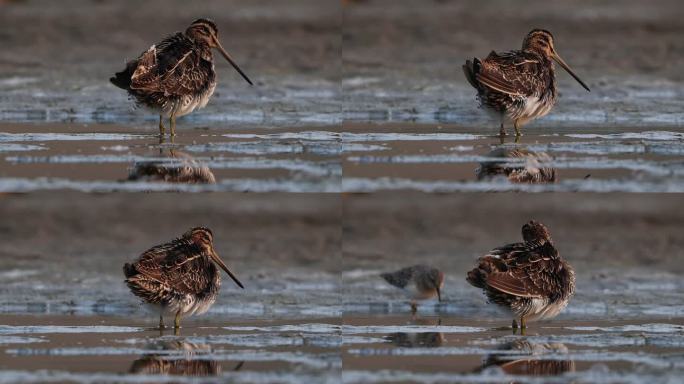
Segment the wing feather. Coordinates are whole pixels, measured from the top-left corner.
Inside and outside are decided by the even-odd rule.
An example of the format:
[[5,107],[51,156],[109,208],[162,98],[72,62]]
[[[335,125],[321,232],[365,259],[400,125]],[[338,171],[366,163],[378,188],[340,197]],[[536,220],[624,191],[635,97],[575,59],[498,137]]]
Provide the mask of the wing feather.
[[166,38],[159,43],[151,47],[138,58],[137,65],[132,75],[130,88],[138,91],[163,93],[166,97],[192,94],[205,87],[212,79],[213,71],[209,71],[203,66],[211,66],[210,62],[203,60],[193,41],[180,32]]
[[476,78],[481,85],[492,90],[509,95],[513,97],[527,97],[533,94],[536,88],[535,82],[545,69],[545,66],[541,65],[541,59],[534,55],[524,52],[514,51],[500,53],[492,52],[489,56],[480,62],[479,70],[477,71]]
[[487,279],[487,285],[498,290],[515,296],[533,298],[543,297],[537,290],[534,284],[523,276],[513,273],[495,273],[489,275]]
[[211,283],[212,275],[207,273],[207,268],[212,268],[211,262],[207,260],[199,248],[186,240],[178,239],[170,243],[154,247],[142,254],[137,262],[132,265],[139,274],[130,278],[147,291],[171,291],[182,294],[197,294],[206,290]]

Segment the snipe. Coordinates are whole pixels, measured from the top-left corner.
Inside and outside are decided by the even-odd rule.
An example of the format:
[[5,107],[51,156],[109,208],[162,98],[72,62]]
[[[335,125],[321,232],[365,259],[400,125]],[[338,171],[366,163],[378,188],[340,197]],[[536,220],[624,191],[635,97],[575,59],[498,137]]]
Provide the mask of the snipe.
[[163,117],[169,117],[171,128],[171,136],[175,135],[176,118],[190,113],[196,109],[205,107],[214,92],[217,82],[213,59],[212,48],[216,48],[251,86],[251,81],[242,71],[223,48],[218,38],[218,29],[213,21],[206,19],[198,19],[189,26],[184,33],[178,32],[153,45],[136,59],[128,62],[124,70],[115,74],[110,80],[114,85],[127,91],[138,104],[158,112],[160,116],[159,124],[160,134],[164,135]]
[[[522,235],[524,242],[508,244],[493,250],[479,258],[477,267],[467,273],[467,280],[471,285],[483,289],[490,302],[510,309],[516,318],[520,318],[520,328],[526,328],[526,320],[530,321],[555,317],[566,307],[575,290],[575,274],[573,268],[561,258],[553,243],[548,230],[542,223],[531,221],[522,226]],[[517,321],[513,319],[513,328],[518,328]]]
[[394,272],[381,274],[380,276],[391,285],[403,289],[411,301],[411,309],[414,314],[417,310],[417,301],[422,300],[427,300],[436,297],[441,301],[441,292],[444,282],[444,273],[437,269],[426,265],[416,265],[407,267]]
[[164,244],[156,246],[146,251],[133,264],[125,263],[123,270],[126,278],[125,282],[134,294],[145,302],[154,306],[160,311],[160,329],[164,328],[163,316],[166,312],[175,314],[174,326],[179,329],[181,316],[204,313],[211,307],[217,298],[221,282],[220,274],[215,264],[224,270],[240,288],[244,288],[242,284],[228,268],[213,248],[213,233],[208,228],[194,227],[180,237]]
[[504,126],[504,122],[512,122],[517,136],[521,135],[520,126],[532,119],[548,114],[557,101],[557,88],[553,60],[563,68],[589,92],[588,87],[570,68],[555,50],[553,36],[549,31],[534,28],[524,39],[522,49],[498,53],[493,51],[484,59],[467,60],[463,68],[467,80],[477,90],[479,103],[500,119],[500,135],[505,137],[506,133]]

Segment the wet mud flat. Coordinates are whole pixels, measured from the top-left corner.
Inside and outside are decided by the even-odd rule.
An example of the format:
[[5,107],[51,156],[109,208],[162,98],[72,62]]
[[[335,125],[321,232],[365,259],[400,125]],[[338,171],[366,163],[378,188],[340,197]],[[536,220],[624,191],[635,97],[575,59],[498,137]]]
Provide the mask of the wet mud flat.
[[501,327],[496,322],[456,315],[404,315],[345,315],[342,321],[338,318],[315,318],[267,321],[256,319],[238,321],[208,317],[187,322],[177,335],[148,328],[137,318],[45,315],[41,316],[9,315],[0,316],[0,378],[5,382],[105,382],[223,382],[227,380],[254,383],[278,382],[293,383],[305,381],[330,383],[393,382],[442,382],[497,383],[503,382],[604,383],[674,382],[684,369],[684,318],[629,320],[562,320],[533,324],[523,335]]
[[[532,192],[555,191],[637,192],[684,192],[684,130],[670,127],[627,128],[590,126],[579,128],[564,128],[554,125],[526,128],[518,140],[512,135],[501,139],[494,125],[473,126],[430,124],[387,123],[377,124],[345,123],[343,127],[342,143],[362,143],[367,146],[365,152],[354,152],[353,147],[343,152],[343,190],[347,192],[363,192],[405,190],[417,190],[426,192],[483,191],[519,191]],[[493,167],[524,170],[537,172],[541,169],[553,170],[554,180],[538,184],[509,181],[505,175],[489,175],[481,170]],[[502,157],[500,151],[523,151],[529,155],[524,158]]]
[[[396,191],[370,194],[347,194],[343,209],[345,219],[341,297],[343,301],[343,381],[353,383],[379,382],[552,383],[676,383],[684,368],[684,286],[679,258],[682,246],[679,233],[683,218],[678,208],[682,199],[677,195],[616,193],[475,194],[471,193],[429,194]],[[489,304],[482,292],[466,283],[465,277],[477,258],[495,247],[520,240],[520,227],[531,218],[547,225],[560,255],[574,267],[577,278],[576,293],[565,310],[551,321],[529,323],[525,335],[512,333],[510,314]],[[419,303],[417,315],[411,316],[408,296],[388,284],[378,275],[418,263],[433,265],[446,273],[441,302],[430,300]]]
[[262,125],[311,123],[332,124],[341,120],[339,87],[341,64],[339,59],[341,26],[340,3],[335,0],[301,0],[285,3],[275,0],[266,0],[247,3],[240,1],[206,1],[195,5],[181,1],[162,1],[105,3],[89,0],[69,0],[60,4],[43,1],[0,2],[0,18],[4,48],[8,53],[0,62],[0,119],[7,121],[57,122],[72,121],[110,123],[154,121],[155,116],[144,109],[135,109],[124,91],[110,84],[108,79],[145,50],[168,35],[185,29],[195,18],[208,17],[216,22],[222,44],[256,85],[250,87],[219,54],[215,57],[218,86],[207,108],[188,117],[202,124],[214,122],[248,123]]
[[225,317],[210,316],[186,322],[176,335],[172,330],[161,331],[147,327],[144,321],[136,317],[57,315],[0,315],[0,382],[42,383],[46,382],[91,383],[113,383],[130,382],[143,383],[172,382],[176,383],[197,382],[219,383],[229,381],[252,383],[294,383],[307,382],[340,383],[342,365],[341,352],[342,338],[339,318],[316,318],[281,320],[251,319],[247,321],[235,321]]
[[[148,312],[124,285],[123,265],[153,246],[167,242],[196,226],[206,226],[213,231],[215,249],[244,285],[246,289],[240,289],[224,274],[220,295],[207,315],[237,319],[278,319],[314,317],[336,317],[341,313],[339,287],[341,234],[339,228],[341,209],[337,196],[322,194],[142,194],[133,198],[127,194],[90,194],[71,192],[36,192],[29,194],[0,194],[0,215],[5,219],[0,226],[2,238],[0,265],[0,313],[44,315],[63,314],[116,316],[134,316]],[[158,324],[158,317],[152,313],[144,316],[149,327]]]
[[571,321],[565,320],[534,324],[522,335],[499,327],[488,319],[465,319],[457,315],[423,316],[411,319],[410,315],[378,316],[344,315],[343,336],[343,383],[417,382],[437,383],[450,382],[477,383],[639,383],[648,382],[661,383],[676,382],[684,370],[684,322],[683,318],[632,321],[586,320]]
[[[0,271],[0,383],[29,383],[207,382],[288,383],[311,382],[338,383],[341,372],[341,302],[339,294],[340,240],[339,226],[341,209],[337,196],[322,194],[139,194],[102,194],[46,191],[27,194],[0,194],[2,245]],[[143,306],[124,284],[122,266],[150,247],[170,240],[198,224],[213,230],[216,250],[246,288],[240,290],[225,275],[217,301],[204,316],[183,318],[179,335],[168,329],[162,336],[156,329],[159,314]]]
[[[303,192],[324,192],[340,190],[342,172],[340,160],[342,146],[336,126],[320,126],[265,128],[215,124],[208,126],[187,122],[179,123],[179,135],[174,138],[159,138],[155,123],[143,123],[133,126],[98,124],[19,124],[4,123],[0,125],[0,190],[6,192],[28,192],[38,190],[76,190],[89,192],[132,191],[173,191],[196,192],[206,191]],[[174,177],[173,170],[182,176]]]
[[417,3],[410,0],[371,0],[348,3],[344,8],[343,71],[342,93],[345,101],[345,120],[350,121],[457,123],[481,124],[488,121],[485,113],[477,108],[474,89],[468,84],[461,68],[466,59],[486,57],[492,50],[499,52],[520,48],[524,35],[534,28],[542,28],[553,32],[556,50],[591,89],[589,93],[556,65],[560,101],[546,119],[530,125],[543,126],[548,122],[569,127],[607,125],[621,127],[682,126],[684,119],[680,105],[683,78],[680,69],[684,63],[684,47],[680,37],[684,31],[681,21],[684,11],[677,0],[657,0],[648,4],[635,0],[612,2],[575,1],[571,3],[536,1],[525,6],[504,0],[489,1],[485,4],[476,0],[456,1],[440,0]]
[[[215,191],[292,192],[365,192],[401,190],[416,190],[426,192],[481,191],[513,191],[684,192],[684,132],[678,128],[656,126],[647,128],[589,127],[579,129],[556,127],[524,129],[524,135],[516,142],[514,137],[498,138],[495,129],[482,126],[444,124],[373,124],[347,123],[340,125],[271,127],[267,128],[239,125],[213,124],[206,126],[187,121],[174,139],[157,137],[154,124],[126,126],[104,124],[0,124],[0,192],[26,192],[40,190],[74,190],[90,192],[129,191],[177,191],[192,192]],[[552,169],[555,180],[542,184],[514,183],[501,176],[480,175],[479,170],[493,166],[511,169]],[[531,158],[504,158],[494,153],[501,151],[525,151]],[[173,177],[172,170],[189,175]]]

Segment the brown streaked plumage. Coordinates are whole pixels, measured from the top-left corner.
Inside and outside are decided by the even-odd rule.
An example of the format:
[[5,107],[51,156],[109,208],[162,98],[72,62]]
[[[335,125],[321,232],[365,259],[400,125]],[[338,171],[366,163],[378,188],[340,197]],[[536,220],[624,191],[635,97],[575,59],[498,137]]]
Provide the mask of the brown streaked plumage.
[[179,328],[181,315],[201,314],[207,311],[215,301],[221,284],[220,274],[215,264],[219,265],[235,282],[240,288],[244,288],[242,284],[228,268],[216,252],[213,245],[213,233],[206,227],[196,227],[168,243],[156,246],[146,251],[132,264],[126,263],[123,268],[126,283],[133,293],[145,302],[160,307],[160,328],[163,328],[163,312],[175,313],[175,328]]
[[[555,317],[567,305],[575,290],[575,274],[573,268],[561,258],[553,243],[547,228],[539,222],[531,221],[522,226],[523,242],[509,244],[495,249],[479,258],[477,267],[467,273],[467,280],[471,285],[483,289],[490,302],[510,309],[516,318],[520,318],[520,327],[525,328],[527,320],[536,320]],[[512,327],[517,328],[517,324],[514,318]]]
[[501,120],[500,135],[505,136],[504,120],[512,120],[516,132],[516,136],[520,136],[520,126],[530,120],[548,114],[557,101],[557,90],[553,60],[562,67],[588,91],[589,89],[574,73],[555,50],[553,37],[549,31],[534,28],[525,38],[521,50],[498,53],[493,51],[484,59],[467,60],[463,68],[467,80],[477,91],[480,104],[496,114]]
[[436,297],[441,301],[441,292],[444,282],[444,273],[437,269],[426,265],[415,265],[409,267],[403,268],[397,271],[389,273],[384,273],[380,275],[383,279],[393,286],[403,289],[409,296],[411,300],[411,309],[414,314],[417,309],[417,301],[430,299]]
[[170,118],[171,136],[175,135],[175,118],[191,113],[194,109],[206,106],[214,91],[217,83],[213,59],[212,48],[216,48],[251,86],[251,81],[242,71],[223,48],[218,38],[218,30],[214,22],[208,19],[197,19],[189,26],[184,33],[178,32],[153,45],[136,59],[128,62],[124,70],[115,74],[110,80],[114,85],[127,91],[138,104],[159,112],[160,116],[159,124],[160,134],[164,134],[165,130],[162,119],[165,116]]
[[[549,165],[551,158],[546,152],[535,152],[520,148],[497,148],[486,155],[489,157],[502,159],[502,161],[494,161],[482,162],[476,172],[478,180],[480,180],[502,176],[514,183],[527,183],[531,184],[544,183],[552,183],[556,182],[557,178],[556,170]],[[515,162],[510,163],[506,161]]]

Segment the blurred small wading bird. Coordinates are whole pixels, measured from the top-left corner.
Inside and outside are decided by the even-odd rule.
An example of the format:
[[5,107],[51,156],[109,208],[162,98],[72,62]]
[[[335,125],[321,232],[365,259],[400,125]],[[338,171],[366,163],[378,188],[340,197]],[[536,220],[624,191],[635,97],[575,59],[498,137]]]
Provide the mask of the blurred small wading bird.
[[555,50],[553,37],[549,31],[534,28],[525,38],[521,50],[498,53],[493,51],[483,60],[475,58],[471,61],[467,60],[463,68],[467,80],[477,90],[480,103],[501,120],[500,135],[505,136],[504,122],[512,121],[517,136],[521,136],[520,129],[521,125],[532,119],[548,114],[557,101],[557,91],[553,59],[588,91],[590,90],[583,81],[577,77]]
[[[522,235],[524,242],[509,244],[495,249],[479,258],[477,267],[467,273],[467,280],[471,285],[483,289],[490,302],[510,309],[516,318],[520,318],[520,328],[526,328],[526,320],[537,320],[555,317],[566,307],[575,290],[575,273],[572,267],[560,257],[545,226],[537,221],[531,221],[522,226]],[[515,317],[512,324],[514,329],[518,327]]]
[[444,274],[437,269],[424,265],[416,265],[404,268],[391,273],[384,273],[379,275],[390,284],[396,287],[403,289],[408,295],[411,300],[411,305],[412,313],[417,312],[417,301],[430,299],[436,296],[441,302],[441,292],[444,282]]
[[221,284],[220,274],[215,264],[224,270],[241,289],[245,287],[228,268],[214,249],[212,232],[208,228],[198,227],[191,229],[180,237],[168,243],[156,246],[146,251],[132,264],[126,263],[123,268],[126,283],[133,293],[145,302],[159,308],[160,313],[159,329],[164,329],[163,313],[175,313],[174,327],[179,329],[181,316],[186,315],[201,314],[207,311],[216,300]]
[[242,71],[220,44],[216,25],[213,21],[206,19],[198,19],[189,26],[184,33],[178,32],[153,45],[136,59],[128,62],[124,70],[115,74],[110,80],[114,85],[127,91],[138,104],[149,108],[159,113],[160,117],[159,124],[160,135],[164,135],[163,117],[168,117],[171,125],[171,136],[175,135],[175,118],[191,113],[194,109],[205,107],[215,90],[217,82],[211,48],[216,48],[251,86],[251,81]]

